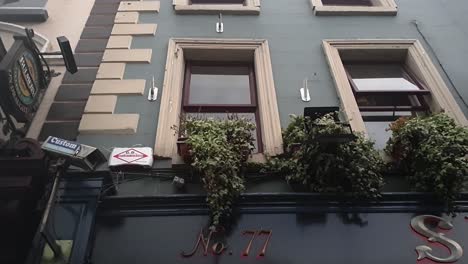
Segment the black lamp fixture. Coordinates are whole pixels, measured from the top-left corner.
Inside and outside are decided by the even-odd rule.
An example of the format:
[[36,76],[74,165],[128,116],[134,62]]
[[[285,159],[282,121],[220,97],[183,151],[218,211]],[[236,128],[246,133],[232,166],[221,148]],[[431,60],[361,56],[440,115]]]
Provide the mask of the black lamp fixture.
[[60,36],[56,38],[61,51],[59,52],[48,52],[40,53],[40,55],[61,55],[64,61],[67,71],[71,73],[72,74],[76,73],[78,71],[76,63],[73,52],[71,48],[69,40],[64,36]]

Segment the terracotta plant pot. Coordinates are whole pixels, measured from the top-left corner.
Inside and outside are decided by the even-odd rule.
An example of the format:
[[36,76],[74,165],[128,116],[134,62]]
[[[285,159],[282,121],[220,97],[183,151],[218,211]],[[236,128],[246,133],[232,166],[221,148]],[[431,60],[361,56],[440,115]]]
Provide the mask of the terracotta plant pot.
[[189,139],[185,137],[182,138],[182,137],[178,139],[177,143],[177,147],[178,155],[181,156],[185,163],[189,164],[191,161],[190,147],[186,141]]

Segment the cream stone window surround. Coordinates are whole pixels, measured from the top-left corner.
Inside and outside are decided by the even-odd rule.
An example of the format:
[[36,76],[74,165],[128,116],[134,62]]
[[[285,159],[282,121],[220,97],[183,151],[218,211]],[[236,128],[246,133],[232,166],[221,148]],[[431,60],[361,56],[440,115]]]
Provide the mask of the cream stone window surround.
[[357,132],[362,132],[366,135],[366,128],[347,76],[340,53],[346,52],[349,54],[356,52],[355,58],[362,57],[368,58],[365,53],[380,54],[381,58],[389,59],[399,51],[404,52],[403,61],[406,65],[427,87],[432,92],[428,102],[431,112],[435,113],[444,111],[458,123],[465,126],[468,125],[466,118],[456,102],[438,71],[425,51],[421,43],[417,40],[396,39],[384,40],[362,40],[323,40],[323,47],[337,91],[341,101],[341,108],[346,115],[353,130]]
[[217,14],[222,13],[227,14],[250,15],[256,15],[260,14],[260,0],[245,0],[245,4],[191,4],[191,0],[173,0],[174,10],[179,14]]
[[178,125],[181,111],[182,95],[184,83],[185,63],[186,59],[205,60],[238,61],[249,61],[254,63],[257,90],[259,113],[259,123],[262,133],[263,153],[255,154],[252,160],[259,161],[264,160],[265,155],[272,156],[283,153],[281,127],[277,102],[268,42],[267,40],[223,39],[204,39],[176,38],[169,41],[162,95],[154,151],[157,156],[172,158],[173,163],[182,163],[177,153],[177,136],[171,128],[172,125]]
[[310,0],[312,6],[314,10],[315,15],[370,15],[395,16],[398,10],[396,4],[394,0],[373,0],[373,6],[341,6],[323,5],[322,0]]

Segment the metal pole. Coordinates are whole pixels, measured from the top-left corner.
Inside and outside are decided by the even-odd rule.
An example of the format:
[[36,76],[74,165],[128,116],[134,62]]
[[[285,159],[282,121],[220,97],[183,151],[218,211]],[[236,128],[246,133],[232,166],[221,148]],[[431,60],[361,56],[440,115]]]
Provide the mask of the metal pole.
[[64,259],[63,253],[60,247],[56,242],[56,238],[46,230],[47,225],[50,214],[51,209],[54,205],[57,191],[59,187],[60,180],[62,172],[66,170],[67,166],[64,166],[65,161],[63,159],[58,161],[57,168],[54,181],[50,195],[44,212],[39,231],[49,245],[52,250],[54,254],[55,258]]

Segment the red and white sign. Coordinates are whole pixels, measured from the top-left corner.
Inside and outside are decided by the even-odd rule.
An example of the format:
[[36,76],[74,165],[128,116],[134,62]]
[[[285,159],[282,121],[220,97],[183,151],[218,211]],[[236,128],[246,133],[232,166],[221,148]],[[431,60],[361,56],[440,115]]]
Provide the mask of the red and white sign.
[[109,166],[136,165],[140,166],[151,167],[153,163],[153,152],[152,148],[137,147],[133,148],[114,148],[112,152],[111,156],[109,160]]

